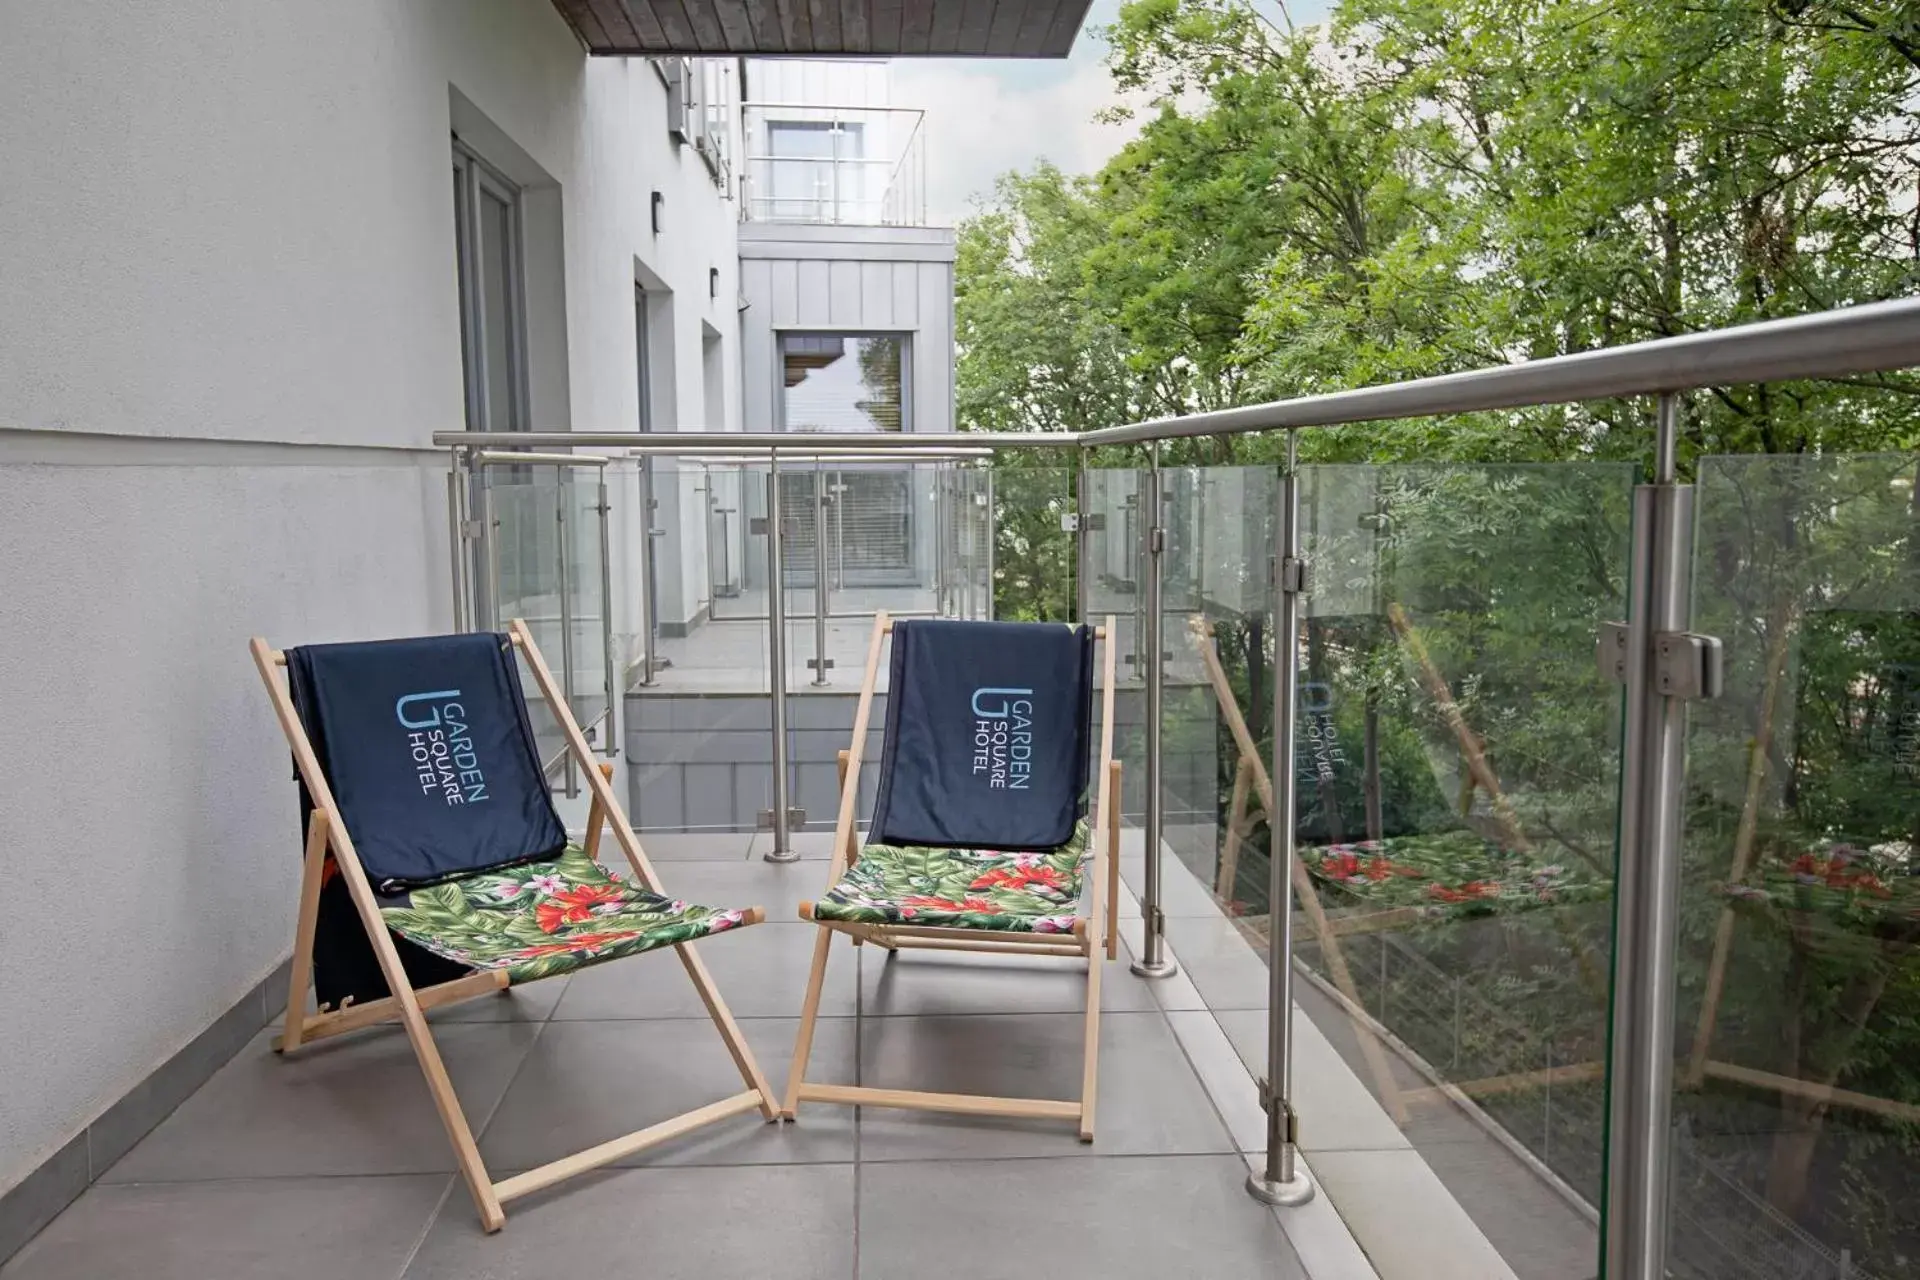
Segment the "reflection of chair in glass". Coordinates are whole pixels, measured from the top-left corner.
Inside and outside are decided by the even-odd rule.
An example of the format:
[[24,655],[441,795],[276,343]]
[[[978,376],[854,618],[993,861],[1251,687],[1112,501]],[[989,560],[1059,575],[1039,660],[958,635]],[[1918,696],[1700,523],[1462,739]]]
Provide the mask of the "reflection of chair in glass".
[[[1611,884],[1600,872],[1543,860],[1496,777],[1481,739],[1472,729],[1420,634],[1401,605],[1391,602],[1384,612],[1395,639],[1430,702],[1456,742],[1464,765],[1463,810],[1476,788],[1488,797],[1497,839],[1468,829],[1387,831],[1358,843],[1339,838],[1340,780],[1329,759],[1317,761],[1325,844],[1301,846],[1293,886],[1326,958],[1329,974],[1342,995],[1357,1007],[1362,1005],[1335,938],[1403,929],[1429,923],[1606,899]],[[1217,891],[1230,895],[1248,822],[1249,790],[1256,794],[1264,813],[1271,814],[1271,784],[1215,648],[1210,627],[1200,623],[1193,634],[1240,755],[1230,807]],[[1601,960],[1558,912],[1549,916],[1597,1000],[1604,1001],[1608,981]],[[1363,783],[1371,829],[1380,832],[1379,799],[1383,790],[1378,751],[1367,750]],[[1501,1092],[1538,1083],[1536,1072],[1458,1086],[1467,1093]],[[1363,909],[1329,917],[1312,882],[1316,880]],[[1594,1063],[1552,1068],[1556,1081],[1592,1075]],[[1369,1067],[1384,1080],[1384,1055]]]
[[[1238,855],[1248,824],[1249,790],[1256,796],[1262,811],[1271,820],[1275,804],[1272,782],[1218,654],[1212,624],[1197,615],[1190,623],[1191,640],[1200,655],[1222,716],[1226,718],[1238,755],[1216,891],[1223,901],[1229,900],[1238,870]],[[1304,861],[1295,860],[1291,883],[1338,991],[1357,1008],[1363,1006],[1340,941],[1309,878]],[[1398,1124],[1406,1123],[1406,1111],[1381,1042],[1367,1027],[1357,1027],[1358,1037],[1381,1101]],[[1269,903],[1270,913],[1285,909],[1285,904]]]
[[[1051,624],[889,620],[883,612],[875,620],[849,750],[840,754],[841,789],[828,891],[819,901],[800,904],[801,917],[820,924],[784,1106],[789,1117],[803,1100],[994,1116],[1075,1120],[1083,1142],[1094,1135],[1101,961],[1115,956],[1119,764],[1112,760],[1114,664],[1111,621],[1097,631]],[[1046,1100],[809,1083],[805,1078],[832,937],[839,932],[894,952],[919,949],[1083,958],[1087,968],[1082,1084],[1078,1100]],[[881,776],[869,844],[860,848],[854,835],[860,763],[883,644],[895,638]],[[1089,817],[1082,814],[1091,731],[1093,647],[1103,648],[1097,805]]]
[[[486,1231],[504,1225],[502,1204],[748,1110],[775,1119],[778,1105],[690,940],[761,921],[761,909],[717,910],[667,898],[565,699],[523,621],[515,620],[507,636],[489,633],[272,651],[257,637],[250,648],[295,758],[308,822],[289,1002],[278,1051],[396,1019],[402,1023]],[[728,1098],[497,1182],[488,1174],[422,1011],[667,945],[675,948],[749,1088]],[[582,845],[571,846],[546,789],[513,654],[524,658],[594,795]],[[610,824],[634,875],[631,884],[605,871],[595,861],[602,823]],[[322,912],[329,903],[356,912],[366,942],[346,938]],[[309,974],[322,1004],[317,1014],[305,1012]]]
[[[1920,667],[1920,614],[1830,611],[1803,614],[1784,601],[1767,616],[1769,639],[1733,852],[1684,1083],[1697,1089],[1709,1078],[1780,1094],[1801,1126],[1827,1106],[1852,1109],[1907,1123],[1920,1122],[1920,1105],[1836,1087],[1858,1056],[1858,1044],[1895,975],[1920,947]],[[1779,931],[1798,972],[1824,971],[1834,987],[1826,1016],[1796,1008],[1787,1039],[1799,1076],[1714,1060],[1712,1050],[1732,958],[1736,922],[1742,917]],[[1793,776],[1793,813],[1774,823],[1762,816],[1776,757]],[[1801,668],[1791,750],[1776,756],[1784,689],[1796,647]]]

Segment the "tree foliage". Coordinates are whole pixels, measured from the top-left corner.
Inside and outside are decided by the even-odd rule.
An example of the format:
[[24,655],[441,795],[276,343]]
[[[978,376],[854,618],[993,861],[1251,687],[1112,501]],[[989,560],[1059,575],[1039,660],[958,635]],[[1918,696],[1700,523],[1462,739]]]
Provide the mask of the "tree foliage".
[[[965,430],[1069,432],[1552,356],[1910,295],[1920,283],[1920,15],[1911,0],[1338,0],[1328,24],[1300,29],[1248,0],[1132,0],[1108,33],[1110,74],[1137,116],[1138,133],[1095,175],[1009,174],[959,234],[958,415]],[[1834,848],[1877,849],[1920,885],[1920,714],[1912,671],[1920,661],[1920,378],[1892,374],[1705,388],[1684,398],[1681,466],[1701,478],[1696,580],[1701,625],[1727,641],[1730,696],[1694,718],[1681,934],[1683,1034],[1712,1021],[1714,1057],[1824,1088],[1920,1107],[1920,924],[1851,904],[1837,914],[1747,885],[1719,996],[1708,975],[1735,879],[1814,858],[1831,878]],[[1315,596],[1365,583],[1372,596],[1344,613],[1321,604],[1308,630],[1308,676],[1339,694],[1327,731],[1375,741],[1389,824],[1490,826],[1489,800],[1464,781],[1461,721],[1484,743],[1527,840],[1546,855],[1607,865],[1617,796],[1617,702],[1593,677],[1592,627],[1622,607],[1629,466],[1647,465],[1653,407],[1644,397],[1302,432],[1303,461],[1377,464],[1316,538]],[[1676,1164],[1676,1214],[1696,1237],[1783,1241],[1782,1216],[1887,1276],[1920,1267],[1920,1147],[1914,1123],[1696,1077],[1675,1103],[1689,1146]],[[1494,1077],[1603,1056],[1605,1009],[1588,978],[1611,944],[1605,911],[1571,911],[1408,935],[1405,970],[1376,992],[1382,1008],[1482,996],[1485,1024],[1431,1050]],[[1019,497],[1003,502],[997,604],[1003,616],[1060,617],[1073,544]],[[1564,1086],[1555,1095],[1578,1123],[1540,1128],[1538,1094],[1506,1092],[1486,1105],[1578,1188],[1598,1192],[1599,1095]],[[1264,753],[1271,729],[1259,709],[1274,655],[1270,624],[1198,593]],[[1169,443],[1169,466],[1272,463],[1283,445],[1270,435]],[[1355,795],[1323,796],[1302,782],[1307,817],[1354,833],[1368,818]],[[1012,453],[996,461],[1005,495],[1066,486],[1027,474],[1059,459]],[[1390,603],[1411,618],[1433,672],[1419,671],[1386,619]],[[1732,1275],[1701,1252],[1680,1251],[1681,1274]],[[1241,880],[1264,911],[1264,871],[1243,858]],[[1460,721],[1430,696],[1436,672]],[[1222,750],[1221,807],[1234,779]]]

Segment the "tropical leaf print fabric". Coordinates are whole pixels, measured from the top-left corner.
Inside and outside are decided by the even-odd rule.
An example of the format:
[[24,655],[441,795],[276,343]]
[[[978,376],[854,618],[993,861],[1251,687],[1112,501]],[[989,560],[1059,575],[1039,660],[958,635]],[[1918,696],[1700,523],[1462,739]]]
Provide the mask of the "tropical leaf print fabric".
[[1911,847],[1902,841],[1873,846],[1838,843],[1823,844],[1789,860],[1783,857],[1764,859],[1744,882],[1724,886],[1729,897],[1797,912],[1815,912],[1867,922],[1888,919],[1920,920],[1920,870],[1916,870]]
[[1451,918],[1493,914],[1506,910],[1604,899],[1611,892],[1611,883],[1570,864],[1512,852],[1471,832],[1460,830],[1299,849],[1300,857],[1313,877],[1342,893],[1382,908],[1412,908],[1424,916]]
[[517,866],[411,892],[404,904],[382,908],[387,926],[428,951],[479,970],[506,970],[512,982],[525,982],[730,929],[746,923],[745,911],[716,909],[672,899],[632,886],[604,870],[578,847],[570,847],[556,860]]
[[814,906],[814,918],[853,923],[911,925],[1062,934],[1073,930],[1090,842],[1086,823],[1079,823],[1069,844],[1045,853],[1020,853],[868,844],[853,868]]

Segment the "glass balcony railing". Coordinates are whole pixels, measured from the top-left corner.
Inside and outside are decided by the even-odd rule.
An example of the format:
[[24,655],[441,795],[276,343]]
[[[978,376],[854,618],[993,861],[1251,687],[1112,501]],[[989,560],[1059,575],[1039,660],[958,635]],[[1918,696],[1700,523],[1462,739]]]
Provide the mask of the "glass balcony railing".
[[[921,460],[849,437],[750,437],[779,463],[692,455],[612,464],[613,492],[639,467],[660,503],[645,521],[613,520],[651,548],[645,692],[717,700],[707,711],[628,707],[629,764],[641,823],[694,830],[764,804],[776,827],[816,816],[848,729],[830,695],[856,688],[857,640],[876,607],[940,617],[1113,620],[1128,873],[1141,897],[1135,958],[1151,971],[1156,936],[1187,959],[1206,1004],[1220,1010],[1202,966],[1230,948],[1276,957],[1255,1008],[1243,973],[1218,1020],[1271,1089],[1262,1197],[1306,1195],[1300,1159],[1328,1158],[1320,1185],[1353,1224],[1377,1214],[1341,1140],[1298,1109],[1295,1043],[1357,1080],[1371,1151],[1410,1151],[1516,1276],[1883,1280],[1915,1273],[1920,1247],[1920,859],[1920,453],[1680,456],[1679,393],[1608,402],[1607,420],[1649,427],[1647,456],[1534,465],[1293,463],[1187,467],[1167,445],[1202,425],[1182,419],[1081,437],[986,437],[997,457]],[[1908,302],[1390,388],[1235,411],[1221,434],[1484,407],[1581,402],[1577,395],[1646,395],[1678,378],[1735,387],[1747,376],[1853,374],[1912,363],[1920,305]],[[604,613],[604,598],[556,588],[566,537],[586,519],[554,470],[491,481],[490,593],[548,621]],[[1911,414],[1901,388],[1852,385],[1856,410]],[[736,690],[692,678],[726,652],[737,627]],[[569,629],[587,685],[604,649]],[[1112,448],[1152,439],[1155,465]]]
[[743,217],[752,222],[871,226],[922,226],[927,224],[924,113],[917,109],[770,103],[749,103],[742,106],[745,146]]

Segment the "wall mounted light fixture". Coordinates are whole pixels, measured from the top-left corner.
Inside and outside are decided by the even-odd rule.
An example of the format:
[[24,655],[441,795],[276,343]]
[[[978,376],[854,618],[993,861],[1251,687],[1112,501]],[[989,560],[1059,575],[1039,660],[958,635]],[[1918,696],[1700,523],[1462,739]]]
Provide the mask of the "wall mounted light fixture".
[[664,194],[660,191],[656,190],[651,192],[651,226],[654,234],[659,234],[662,230],[664,202]]
[[717,298],[719,285],[720,273],[718,267],[712,267],[709,272],[709,287],[710,298]]

